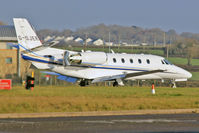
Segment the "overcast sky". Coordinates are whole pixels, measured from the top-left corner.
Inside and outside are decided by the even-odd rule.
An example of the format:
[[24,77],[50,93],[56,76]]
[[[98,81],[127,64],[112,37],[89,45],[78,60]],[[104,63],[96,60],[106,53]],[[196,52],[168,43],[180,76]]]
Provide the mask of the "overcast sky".
[[53,29],[58,30],[69,29],[74,30],[80,28],[94,25],[102,23],[107,24],[115,24],[127,26],[133,26],[131,25],[139,26],[145,28],[160,28],[166,31],[170,29],[175,29],[178,33],[185,32],[190,32],[199,33],[199,0],[1,0],[0,7],[0,20],[8,24],[13,24],[12,19],[14,17],[23,17],[28,18],[32,25],[37,29]]

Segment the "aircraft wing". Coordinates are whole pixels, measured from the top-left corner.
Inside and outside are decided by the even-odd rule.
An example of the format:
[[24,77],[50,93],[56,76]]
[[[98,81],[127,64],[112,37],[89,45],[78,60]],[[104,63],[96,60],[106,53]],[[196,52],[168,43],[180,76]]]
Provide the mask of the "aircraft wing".
[[166,70],[162,70],[158,69],[160,70],[154,70],[141,72],[131,73],[126,74],[125,78],[133,77],[138,76],[150,74],[161,72],[164,72]]
[[59,74],[60,73],[46,71],[42,71],[40,72],[45,74],[58,76],[57,79],[62,80],[69,82],[75,83],[77,80],[77,78],[67,76]]
[[164,72],[164,70],[152,70],[150,71],[139,72],[133,73],[126,73],[118,75],[106,76],[101,77],[93,79],[92,83],[100,82],[113,80],[116,79],[124,79],[132,77],[144,75],[156,73],[160,72]]
[[125,77],[127,75],[123,74],[121,75],[117,75],[109,76],[105,76],[97,78],[96,77],[93,81],[92,79],[92,83],[100,82],[113,80],[116,79],[120,79]]

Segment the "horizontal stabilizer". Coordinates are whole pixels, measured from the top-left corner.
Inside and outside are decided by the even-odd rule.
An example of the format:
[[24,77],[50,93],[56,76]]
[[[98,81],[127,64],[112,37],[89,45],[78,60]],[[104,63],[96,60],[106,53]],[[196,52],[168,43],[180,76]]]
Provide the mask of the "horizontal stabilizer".
[[30,50],[32,51],[36,52],[34,51],[40,51],[46,49],[55,45],[59,43],[59,41],[50,41],[52,42],[44,43],[43,45],[36,47]]

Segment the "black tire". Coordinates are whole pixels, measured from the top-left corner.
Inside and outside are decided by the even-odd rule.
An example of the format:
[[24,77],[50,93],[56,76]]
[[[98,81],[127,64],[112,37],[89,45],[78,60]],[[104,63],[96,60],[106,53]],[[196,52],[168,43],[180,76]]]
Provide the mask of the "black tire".
[[79,85],[82,87],[86,86],[85,82],[83,81],[81,81]]
[[113,84],[113,87],[117,87],[118,86],[118,82],[116,80]]
[[89,85],[88,80],[82,80],[79,85],[82,87],[85,87],[83,86]]

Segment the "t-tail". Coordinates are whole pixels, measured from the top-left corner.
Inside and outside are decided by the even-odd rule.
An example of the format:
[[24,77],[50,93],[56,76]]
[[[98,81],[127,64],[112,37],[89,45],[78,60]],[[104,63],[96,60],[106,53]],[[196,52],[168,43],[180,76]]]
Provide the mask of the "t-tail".
[[18,45],[20,46],[22,51],[24,50],[28,51],[35,48],[42,46],[42,44],[37,35],[36,34],[35,30],[33,28],[27,20],[28,19],[22,18],[13,18],[15,28],[18,41]]

